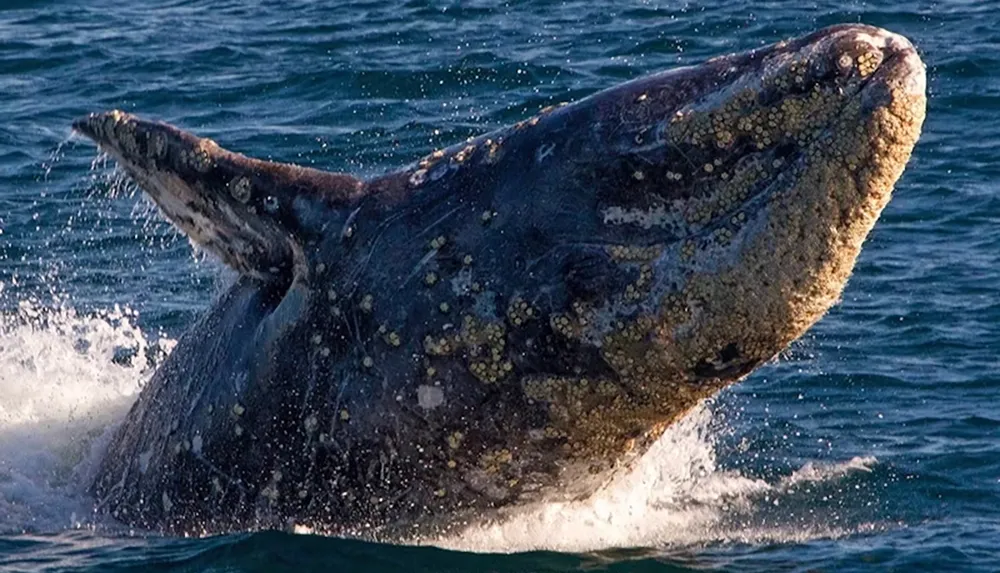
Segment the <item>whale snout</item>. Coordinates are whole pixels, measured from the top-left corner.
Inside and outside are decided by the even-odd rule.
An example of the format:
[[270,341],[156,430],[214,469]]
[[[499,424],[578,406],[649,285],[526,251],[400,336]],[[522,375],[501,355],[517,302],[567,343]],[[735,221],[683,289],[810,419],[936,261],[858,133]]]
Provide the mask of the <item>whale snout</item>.
[[889,65],[884,68],[891,77],[905,93],[923,97],[926,93],[926,67],[919,56],[915,47],[905,37],[890,33],[888,40],[888,49],[891,57],[888,59]]
[[845,34],[848,44],[836,46],[844,48],[834,54],[838,61],[846,65],[851,57],[851,65],[860,66],[860,71],[871,78],[870,86],[890,85],[908,95],[924,96],[926,89],[926,69],[915,47],[905,36],[883,29],[866,26],[848,27],[849,32]]
[[[823,316],[838,301],[863,243],[888,201],[920,134],[926,107],[924,66],[912,43],[897,34],[866,25],[843,25],[755,51],[714,60],[700,78],[713,77],[673,113],[662,138],[679,157],[667,156],[667,185],[658,184],[682,218],[668,219],[647,208],[644,220],[621,208],[629,216],[605,217],[611,224],[653,227],[663,220],[683,229],[675,254],[653,261],[652,270],[654,284],[669,285],[652,300],[658,303],[653,339],[667,367],[644,380],[650,386],[658,379],[687,378],[694,394],[707,395],[705,388],[726,384],[777,354]],[[645,350],[641,339],[634,351]]]
[[905,105],[912,107],[925,99],[926,85],[926,68],[913,44],[905,36],[880,28],[859,24],[836,26],[814,33],[814,43],[805,45],[801,52],[811,61],[814,69],[818,67],[826,72],[826,79],[833,82],[839,90],[849,90],[857,86],[865,113],[871,113],[882,107],[892,107],[894,101],[905,100]]

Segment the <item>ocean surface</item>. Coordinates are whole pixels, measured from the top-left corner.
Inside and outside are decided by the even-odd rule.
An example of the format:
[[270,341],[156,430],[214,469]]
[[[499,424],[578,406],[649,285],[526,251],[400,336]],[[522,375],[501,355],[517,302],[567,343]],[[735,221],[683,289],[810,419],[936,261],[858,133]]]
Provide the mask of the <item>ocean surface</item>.
[[[990,0],[852,2],[770,1],[709,2],[500,0],[261,1],[247,0],[1,0],[0,5],[0,571],[619,571],[998,571],[1000,562],[1000,2]],[[888,28],[912,38],[928,65],[929,105],[923,136],[837,307],[778,360],[699,408],[672,429],[626,484],[590,503],[556,507],[434,547],[400,547],[280,532],[179,539],[134,532],[96,516],[85,489],[109,428],[122,418],[144,381],[183,331],[233,277],[220,264],[196,252],[90,144],[69,131],[72,118],[115,107],[174,123],[249,155],[368,175],[405,164],[435,149],[525,118],[544,106],[581,97],[639,75],[765,44],[834,23],[859,21]]]

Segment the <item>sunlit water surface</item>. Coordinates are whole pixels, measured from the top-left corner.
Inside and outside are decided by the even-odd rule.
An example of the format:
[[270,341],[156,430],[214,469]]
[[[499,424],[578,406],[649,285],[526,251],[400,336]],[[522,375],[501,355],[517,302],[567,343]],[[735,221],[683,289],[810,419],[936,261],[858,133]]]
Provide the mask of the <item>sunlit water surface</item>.
[[[836,570],[994,570],[1000,558],[1000,418],[996,405],[1000,343],[1000,165],[994,151],[1000,131],[1000,10],[989,2],[749,2],[710,3],[549,1],[481,2],[320,2],[7,0],[0,8],[0,554],[0,570],[266,571],[271,570],[541,571]],[[841,304],[784,356],[675,425],[633,474],[587,503],[548,506],[504,524],[439,542],[448,548],[390,546],[278,532],[182,540],[140,534],[95,517],[85,489],[111,425],[120,420],[157,363],[232,276],[191,248],[86,142],[70,136],[69,121],[90,111],[120,108],[169,121],[252,155],[369,175],[412,161],[428,151],[524,118],[544,106],[581,97],[629,78],[797,35],[828,24],[856,21],[883,26],[911,37],[928,64],[930,96],[926,130],[893,200],[871,236]]]

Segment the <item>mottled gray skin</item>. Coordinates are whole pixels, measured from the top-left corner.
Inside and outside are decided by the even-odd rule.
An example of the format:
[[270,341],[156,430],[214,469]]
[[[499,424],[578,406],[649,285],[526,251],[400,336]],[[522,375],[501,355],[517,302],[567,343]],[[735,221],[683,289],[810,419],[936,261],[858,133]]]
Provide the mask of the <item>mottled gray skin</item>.
[[[631,81],[513,126],[430,155],[419,163],[371,180],[249,159],[174,128],[117,112],[90,115],[73,126],[117,159],[179,228],[241,273],[239,279],[186,334],[145,388],[109,447],[93,487],[99,509],[140,528],[198,534],[301,524],[332,533],[389,539],[438,534],[532,502],[585,497],[628,465],[680,414],[778,353],[832,305],[916,138],[923,115],[923,66],[906,40],[868,26],[837,26],[789,42]],[[817,103],[800,117],[752,114],[814,92]],[[725,109],[706,134],[683,122],[704,110]],[[903,117],[899,133],[884,137],[885,119]],[[817,188],[833,207],[809,203]],[[895,147],[873,151],[883,138]]]

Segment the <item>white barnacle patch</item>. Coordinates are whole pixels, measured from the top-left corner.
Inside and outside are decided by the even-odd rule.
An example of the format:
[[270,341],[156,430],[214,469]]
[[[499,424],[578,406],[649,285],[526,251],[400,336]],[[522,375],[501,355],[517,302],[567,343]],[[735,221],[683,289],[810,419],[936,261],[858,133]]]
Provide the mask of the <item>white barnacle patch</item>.
[[260,491],[260,495],[268,500],[272,503],[276,503],[280,497],[280,494],[278,490],[278,484],[281,479],[281,475],[280,471],[274,470],[272,477],[272,481]]
[[[449,280],[451,292],[456,296],[462,296],[467,295],[473,292],[472,286],[473,282],[472,270],[467,266],[462,268]],[[471,266],[471,256],[467,256],[470,260]]]
[[535,156],[536,163],[542,163],[546,158],[550,156],[556,147],[556,143],[548,143],[540,146],[537,150]]
[[410,176],[409,181],[410,185],[415,186],[419,186],[426,182],[427,176],[427,169],[418,169]]
[[204,443],[201,434],[196,434],[191,441],[191,451],[197,455],[201,455]]
[[229,191],[232,197],[241,203],[245,204],[251,199],[252,186],[250,180],[244,176],[240,176],[232,179],[228,184]]
[[169,513],[173,506],[173,504],[169,496],[166,492],[163,492],[161,498],[162,506],[165,513]]
[[166,137],[162,133],[156,132],[150,137],[149,146],[147,151],[150,158],[157,159],[161,158],[165,155],[167,147],[167,142]]
[[245,411],[245,407],[238,403],[233,405],[232,410],[233,414],[238,417],[242,415]]
[[303,421],[304,428],[308,434],[312,434],[316,430],[318,426],[318,421],[316,415],[310,415]]
[[118,139],[118,145],[127,155],[137,155],[137,147],[135,137],[135,128],[133,123],[126,123],[117,131]]
[[188,164],[196,171],[200,173],[206,173],[213,167],[214,163],[210,150],[219,146],[213,141],[208,139],[201,139],[188,157]]
[[603,220],[604,224],[620,225],[631,224],[647,229],[654,227],[668,227],[677,228],[680,222],[676,212],[660,205],[646,209],[624,208],[620,206],[610,206],[602,211]]
[[417,389],[417,397],[418,405],[422,408],[428,410],[436,408],[444,403],[444,391],[439,387],[427,385],[420,385]]
[[454,155],[452,159],[455,163],[460,164],[467,160],[475,151],[475,145],[470,144]]
[[141,474],[145,474],[147,472],[153,453],[151,450],[147,450],[139,454],[138,460],[139,468]]
[[365,294],[359,304],[359,309],[364,312],[369,313],[373,310],[373,295],[369,294]]
[[113,131],[117,124],[125,120],[127,115],[119,110],[113,110],[113,111],[105,115],[103,119],[103,124],[101,128],[105,135],[109,137],[113,135]]

